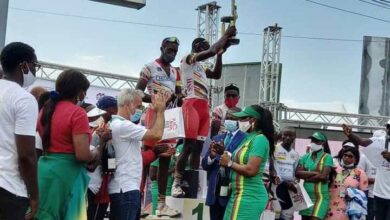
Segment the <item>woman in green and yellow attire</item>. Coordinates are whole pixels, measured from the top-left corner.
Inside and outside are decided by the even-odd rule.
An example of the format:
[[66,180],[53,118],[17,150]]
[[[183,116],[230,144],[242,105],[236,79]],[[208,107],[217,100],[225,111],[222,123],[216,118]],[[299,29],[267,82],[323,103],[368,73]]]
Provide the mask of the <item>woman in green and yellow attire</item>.
[[266,206],[268,199],[267,192],[262,180],[262,176],[265,165],[270,155],[273,155],[274,147],[274,130],[271,112],[257,105],[253,105],[245,108],[240,112],[232,114],[239,118],[239,125],[241,130],[248,133],[248,135],[234,152],[231,158],[226,152],[221,156],[220,165],[226,167],[230,167],[232,171],[231,181],[232,183],[232,193],[224,216],[224,220],[246,220],[259,219]]
[[300,211],[300,215],[302,215],[302,220],[311,220],[324,219],[327,213],[329,205],[329,190],[328,186],[329,182],[329,177],[333,167],[333,162],[326,136],[320,132],[316,132],[310,137],[311,141],[310,148],[311,152],[304,155],[300,158],[298,167],[296,173],[296,177],[304,180],[304,186],[314,205],[310,208]]

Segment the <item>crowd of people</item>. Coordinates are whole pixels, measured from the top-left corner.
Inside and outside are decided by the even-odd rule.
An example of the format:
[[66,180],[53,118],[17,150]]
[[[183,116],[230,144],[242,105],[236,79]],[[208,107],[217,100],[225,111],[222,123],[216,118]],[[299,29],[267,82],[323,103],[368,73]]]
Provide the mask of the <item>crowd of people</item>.
[[[172,66],[180,45],[177,37],[169,37],[162,40],[160,57],[144,66],[135,89],[122,89],[115,97],[102,95],[96,103],[90,104],[85,102],[90,83],[84,73],[71,69],[63,71],[56,80],[54,92],[41,87],[34,87],[29,92],[25,89],[33,84],[40,66],[34,49],[25,43],[15,42],[7,45],[1,50],[0,102],[0,219],[36,219],[40,220],[61,219],[69,220],[82,219],[95,220],[107,218],[115,220],[135,220],[150,214],[175,218],[182,214],[180,210],[167,204],[167,195],[179,198],[197,198],[200,166],[207,173],[207,190],[206,203],[209,207],[211,220],[258,220],[268,210],[275,214],[274,219],[292,220],[298,210],[303,220],[332,219],[390,220],[390,155],[387,136],[390,132],[390,124],[382,131],[375,132],[372,138],[366,139],[354,134],[349,126],[343,124],[343,131],[346,137],[335,157],[331,154],[327,136],[322,131],[316,131],[309,138],[311,142],[305,154],[301,155],[295,150],[296,130],[292,127],[285,127],[278,134],[274,129],[272,113],[258,104],[239,108],[240,89],[232,83],[224,87],[224,103],[209,112],[208,79],[219,79],[222,74],[222,56],[231,44],[230,39],[236,35],[235,27],[229,27],[225,33],[215,44],[211,45],[203,38],[196,38],[192,44],[192,51],[181,60],[180,69]],[[185,138],[163,139],[165,120],[164,112],[181,106],[184,122]],[[383,151],[378,160],[383,160],[382,167],[377,167],[359,150],[359,146],[378,149]],[[297,210],[291,195],[305,190],[313,205]],[[141,202],[151,190],[153,206],[149,214],[143,209]],[[216,60],[212,68],[202,62],[214,56]],[[146,188],[148,180],[152,181],[151,189]],[[201,153],[204,146],[208,149],[201,158]],[[148,103],[146,109],[142,103]]]

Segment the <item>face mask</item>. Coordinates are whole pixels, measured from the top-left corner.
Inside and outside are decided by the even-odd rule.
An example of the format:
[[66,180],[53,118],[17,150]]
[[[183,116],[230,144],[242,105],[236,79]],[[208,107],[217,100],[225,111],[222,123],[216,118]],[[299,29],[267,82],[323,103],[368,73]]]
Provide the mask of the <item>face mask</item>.
[[28,70],[28,73],[26,74],[23,73],[23,86],[21,86],[25,88],[28,87],[34,83],[36,79],[36,78],[30,70],[28,66],[27,65]]
[[347,165],[343,163],[345,162],[342,160],[341,160],[340,164],[343,168],[350,169],[355,167],[356,166],[352,163]]
[[318,151],[322,149],[322,145],[320,144],[311,143],[310,146],[310,147],[312,151],[313,152],[314,152]]
[[252,125],[248,122],[250,121],[246,121],[242,122],[240,121],[238,122],[239,124],[239,129],[244,132],[247,132],[251,126]]
[[142,110],[138,109],[137,109],[133,115],[131,115],[130,120],[134,123],[139,121],[142,115]]
[[237,103],[238,105],[239,99],[238,97],[235,98],[231,98],[225,99],[225,102],[224,102],[227,107],[230,108],[236,107]]
[[225,120],[224,125],[225,129],[230,132],[233,132],[237,130],[238,128],[237,121],[229,120]]
[[170,55],[165,53],[162,54],[162,60],[165,61],[163,62],[168,64],[172,63],[175,59],[175,56],[174,55]]

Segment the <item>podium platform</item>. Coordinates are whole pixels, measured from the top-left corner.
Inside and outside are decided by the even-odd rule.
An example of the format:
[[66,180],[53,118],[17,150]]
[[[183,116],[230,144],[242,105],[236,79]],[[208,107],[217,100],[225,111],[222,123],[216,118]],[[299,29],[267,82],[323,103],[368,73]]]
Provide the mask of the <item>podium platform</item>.
[[209,207],[205,205],[205,199],[194,199],[180,198],[166,197],[166,201],[167,205],[180,211],[183,214],[179,217],[173,219],[180,220],[208,220],[210,219],[209,214]]

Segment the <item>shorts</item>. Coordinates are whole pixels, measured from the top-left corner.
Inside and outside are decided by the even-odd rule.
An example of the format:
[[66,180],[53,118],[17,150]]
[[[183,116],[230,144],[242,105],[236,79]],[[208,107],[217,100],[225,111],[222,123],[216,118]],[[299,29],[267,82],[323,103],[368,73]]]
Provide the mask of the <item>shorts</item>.
[[210,118],[208,102],[207,100],[194,98],[190,98],[184,100],[182,107],[184,122],[185,132],[186,138],[200,140],[204,141],[207,137],[209,132],[210,126]]
[[[163,140],[159,141],[149,140],[145,140],[144,143],[145,146],[152,147],[158,145],[166,144],[170,146],[171,147],[176,147],[177,140],[175,139],[171,139],[169,140]],[[152,127],[155,122],[156,118],[156,113],[150,108],[148,108],[145,113],[145,118],[144,123],[146,128],[149,129]]]

